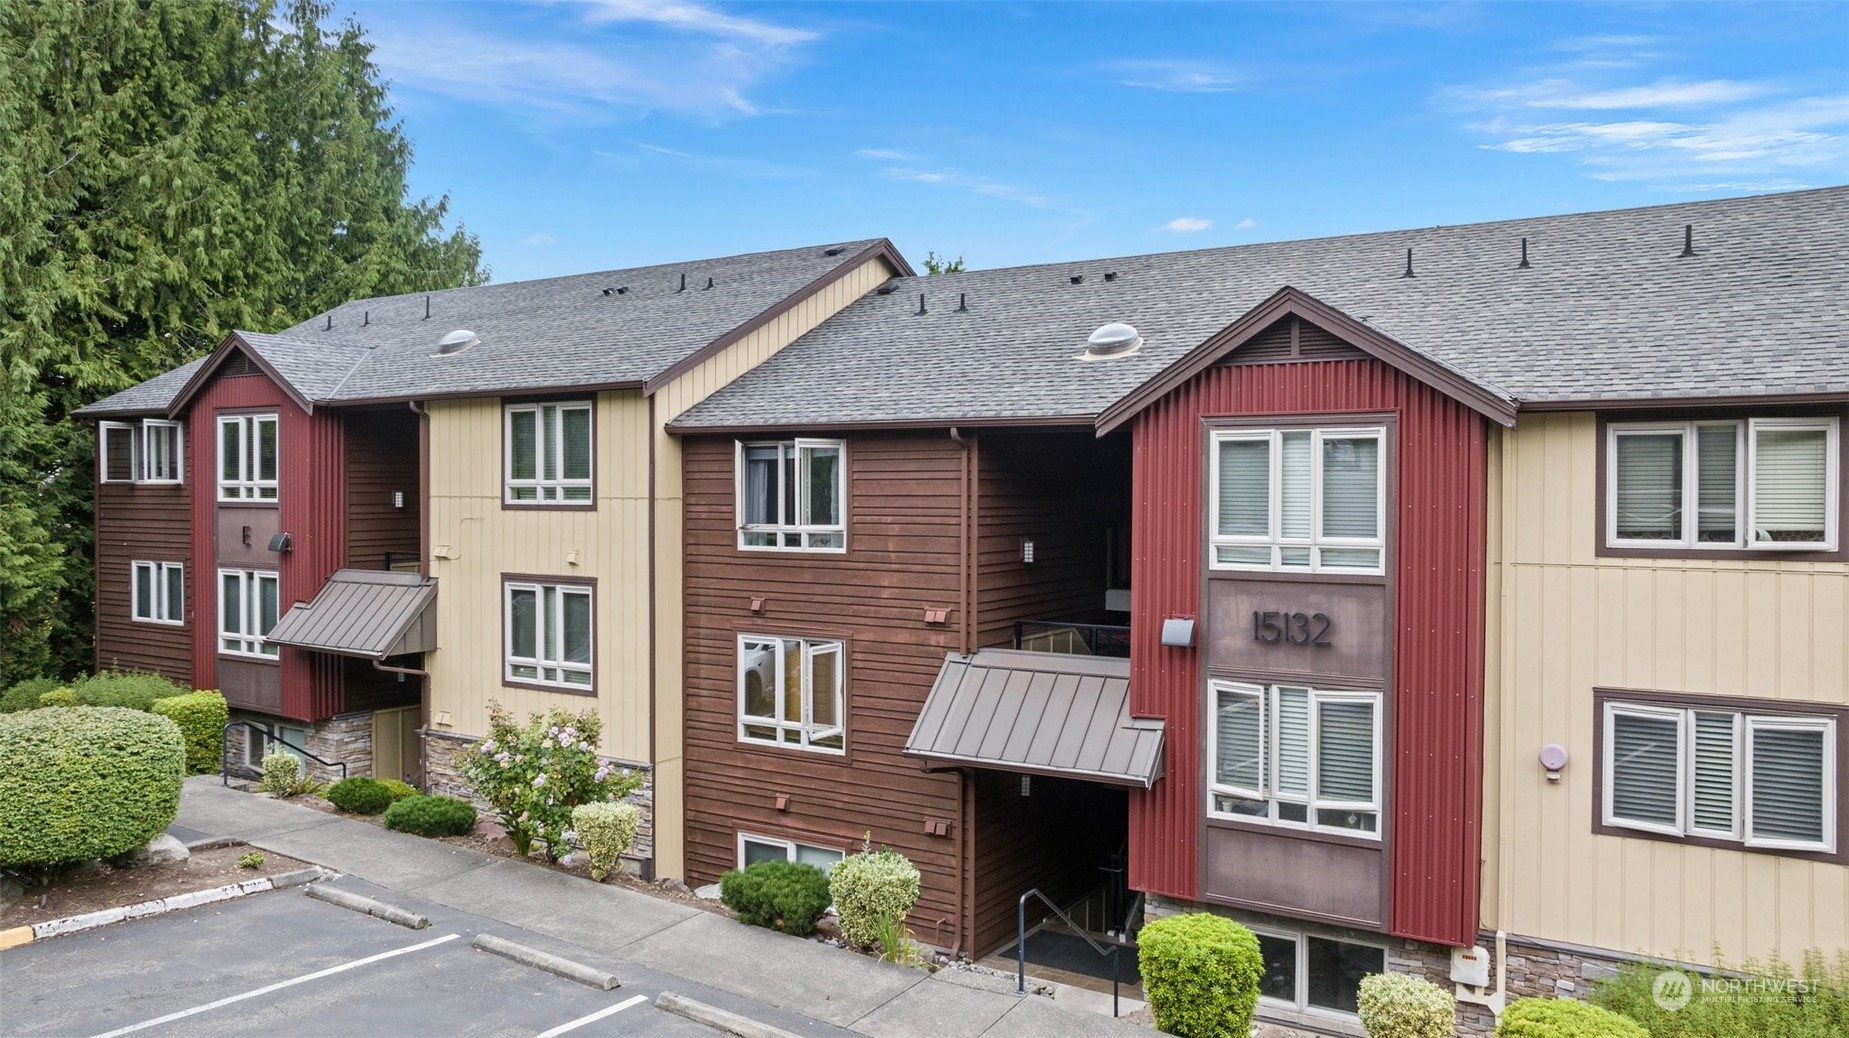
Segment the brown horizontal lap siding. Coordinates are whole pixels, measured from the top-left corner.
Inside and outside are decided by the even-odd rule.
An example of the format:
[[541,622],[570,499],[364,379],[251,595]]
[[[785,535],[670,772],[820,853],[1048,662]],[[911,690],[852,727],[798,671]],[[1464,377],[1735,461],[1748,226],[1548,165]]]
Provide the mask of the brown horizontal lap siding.
[[[848,440],[848,552],[840,554],[737,550],[732,437],[689,437],[685,443],[685,537],[687,869],[693,883],[709,883],[736,864],[739,831],[853,851],[870,832],[874,846],[889,845],[917,863],[923,876],[921,898],[908,923],[921,939],[945,945],[959,943],[960,779],[954,772],[927,773],[901,750],[947,651],[957,650],[962,449],[939,434],[878,434]],[[742,633],[845,639],[847,755],[740,744],[737,738],[737,637]],[[947,624],[925,625],[926,607],[952,610]],[[931,821],[950,822],[949,837],[926,835]],[[761,615],[750,611],[752,598],[765,599]],[[788,796],[787,810],[775,808],[778,794]]]
[[[158,672],[183,685],[193,684],[191,627],[196,620],[195,588],[199,586],[193,563],[189,494],[197,474],[189,467],[186,484],[170,486],[105,483],[96,486],[94,559],[96,564],[96,668]],[[184,613],[187,623],[181,626],[133,621],[133,561],[180,562],[185,568]],[[204,614],[209,624],[213,615],[209,610]]]
[[[1099,868],[1123,847],[1126,793],[1121,789],[1080,781],[1033,777],[1026,796],[1021,795],[1022,777],[1013,774],[980,770],[970,773],[974,791],[976,842],[974,901],[976,925],[975,953],[985,955],[1013,942],[1018,932],[1020,896],[1036,888],[1055,904],[1065,906],[1072,898],[1093,891],[1108,878]],[[1029,925],[1046,914],[1045,906],[1037,901],[1027,907]]]
[[[353,412],[346,417],[346,474],[347,496],[346,533],[346,566],[363,569],[385,569],[387,554],[415,561],[419,548],[420,513],[418,439],[417,418],[407,410]],[[393,505],[393,493],[403,493],[404,507]]]

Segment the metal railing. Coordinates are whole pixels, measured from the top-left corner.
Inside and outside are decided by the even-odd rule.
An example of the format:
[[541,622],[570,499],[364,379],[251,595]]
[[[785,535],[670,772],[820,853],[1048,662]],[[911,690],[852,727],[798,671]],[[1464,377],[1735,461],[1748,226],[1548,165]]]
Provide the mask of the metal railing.
[[1130,656],[1130,626],[1088,624],[1060,621],[1029,621],[1016,621],[1014,628],[1014,644],[1016,649],[1047,652],[1125,658]]
[[1017,965],[1017,996],[1026,996],[1025,977],[1027,928],[1025,921],[1025,909],[1029,898],[1037,898],[1072,931],[1096,952],[1111,959],[1112,968],[1112,993],[1113,1017],[1119,1016],[1120,954],[1126,943],[1110,942],[1108,948],[1095,941],[1063,911],[1036,888],[1021,895],[1018,902]]
[[247,728],[247,741],[251,732],[261,732],[268,741],[278,743],[325,767],[338,769],[342,779],[347,778],[347,765],[343,762],[329,761],[313,754],[305,749],[287,741],[266,728],[253,722],[238,720],[225,725],[221,733],[221,784],[225,786],[229,785],[229,750],[228,735],[230,730],[235,727]]

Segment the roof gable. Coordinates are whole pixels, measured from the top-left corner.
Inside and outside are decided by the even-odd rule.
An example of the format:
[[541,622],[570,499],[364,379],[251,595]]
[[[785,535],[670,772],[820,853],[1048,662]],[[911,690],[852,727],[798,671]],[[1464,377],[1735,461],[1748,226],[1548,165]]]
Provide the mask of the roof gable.
[[221,375],[260,374],[275,383],[303,412],[312,412],[313,406],[309,398],[243,337],[244,333],[232,332],[203,360],[166,407],[169,416],[177,416],[215,378]]
[[1367,356],[1393,367],[1507,427],[1514,425],[1515,400],[1499,389],[1394,338],[1293,287],[1287,285],[1216,334],[1201,343],[1099,415],[1096,425],[1099,436],[1110,432],[1177,387],[1221,360],[1233,363],[1285,363]]

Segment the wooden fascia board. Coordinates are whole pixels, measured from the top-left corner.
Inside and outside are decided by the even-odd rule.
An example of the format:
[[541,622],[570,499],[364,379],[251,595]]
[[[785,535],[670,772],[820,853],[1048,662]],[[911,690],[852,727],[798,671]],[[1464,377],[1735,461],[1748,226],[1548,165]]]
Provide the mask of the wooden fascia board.
[[1283,317],[1294,315],[1325,328],[1378,360],[1438,390],[1504,426],[1513,426],[1516,402],[1483,389],[1444,364],[1415,351],[1391,337],[1296,288],[1287,285],[1107,409],[1096,420],[1098,435],[1109,433],[1188,380],[1196,376]]
[[669,423],[664,430],[674,436],[781,434],[806,431],[865,432],[961,429],[1061,427],[1092,426],[1097,416],[1089,415],[1006,418],[943,418],[908,420],[828,422],[806,421],[799,423],[730,425],[726,426],[682,426]]
[[832,268],[795,292],[782,298],[774,305],[646,380],[642,385],[643,396],[650,396],[708,359],[740,341],[814,296],[852,271],[875,259],[883,259],[898,276],[916,276],[914,271],[888,239],[882,239]]

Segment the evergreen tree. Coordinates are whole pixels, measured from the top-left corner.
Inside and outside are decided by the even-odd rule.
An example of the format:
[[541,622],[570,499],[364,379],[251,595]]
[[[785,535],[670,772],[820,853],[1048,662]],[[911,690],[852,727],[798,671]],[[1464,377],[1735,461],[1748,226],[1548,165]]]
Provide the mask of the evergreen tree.
[[297,0],[284,10],[265,0],[0,0],[0,685],[28,676],[74,674],[91,663],[93,429],[68,417],[76,408],[211,350],[231,329],[278,330],[350,298],[482,283],[479,242],[460,228],[445,234],[446,199],[409,199],[404,178],[412,155],[357,23],[327,30],[328,4]]

